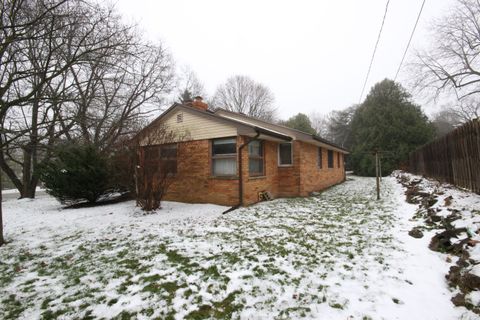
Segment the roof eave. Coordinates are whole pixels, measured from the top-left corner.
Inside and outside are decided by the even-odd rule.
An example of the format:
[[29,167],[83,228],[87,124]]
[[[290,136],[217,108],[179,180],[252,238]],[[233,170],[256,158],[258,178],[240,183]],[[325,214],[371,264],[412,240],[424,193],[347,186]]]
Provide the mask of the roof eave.
[[293,139],[292,137],[267,130],[266,129],[255,126],[254,129],[256,131],[259,133],[261,133],[270,136],[283,140],[288,141],[292,141]]

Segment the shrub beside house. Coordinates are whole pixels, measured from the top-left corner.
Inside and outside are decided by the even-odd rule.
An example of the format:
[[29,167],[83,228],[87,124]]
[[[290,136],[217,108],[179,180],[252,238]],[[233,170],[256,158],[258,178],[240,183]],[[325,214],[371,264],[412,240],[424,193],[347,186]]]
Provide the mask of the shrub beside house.
[[[148,166],[155,166],[161,162],[168,163],[170,184],[164,198],[168,200],[195,203],[212,203],[224,205],[247,205],[257,202],[266,194],[274,198],[281,197],[306,196],[312,192],[321,190],[345,180],[344,156],[348,151],[315,135],[249,117],[243,114],[222,110],[211,111],[201,98],[197,97],[194,101],[183,104],[174,104],[139,133],[135,140],[139,147],[139,165]],[[155,157],[158,162],[143,158],[153,146],[156,151]],[[166,130],[169,138],[165,139]],[[148,171],[152,168],[142,168]]]

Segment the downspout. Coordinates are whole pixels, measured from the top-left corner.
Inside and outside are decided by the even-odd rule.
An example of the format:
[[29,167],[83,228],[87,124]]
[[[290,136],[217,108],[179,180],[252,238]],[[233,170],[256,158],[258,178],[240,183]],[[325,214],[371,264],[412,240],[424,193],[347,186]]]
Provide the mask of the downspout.
[[239,204],[234,206],[223,212],[223,214],[225,214],[234,210],[235,210],[241,206],[243,206],[243,180],[242,159],[242,151],[249,143],[253,141],[258,140],[260,134],[259,130],[256,129],[256,135],[240,146],[238,150],[238,154],[237,156],[239,167]]

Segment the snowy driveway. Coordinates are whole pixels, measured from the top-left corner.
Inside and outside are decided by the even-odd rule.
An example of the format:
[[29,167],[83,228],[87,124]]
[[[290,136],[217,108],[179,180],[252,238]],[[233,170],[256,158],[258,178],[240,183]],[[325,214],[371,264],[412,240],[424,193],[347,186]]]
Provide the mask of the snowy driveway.
[[392,177],[383,179],[383,200],[375,201],[373,178],[354,178],[315,197],[274,200],[221,215],[225,207],[209,205],[190,205],[165,202],[163,211],[144,217],[132,202],[89,209],[59,210],[60,206],[51,198],[35,200],[9,200],[4,203],[7,236],[12,242],[0,250],[0,319],[70,318],[173,319],[295,319],[299,318],[332,319],[474,319],[464,308],[455,308],[450,301],[452,295],[443,278],[449,266],[443,256],[427,249],[429,238],[415,239],[408,236],[415,207],[406,203],[402,188]]

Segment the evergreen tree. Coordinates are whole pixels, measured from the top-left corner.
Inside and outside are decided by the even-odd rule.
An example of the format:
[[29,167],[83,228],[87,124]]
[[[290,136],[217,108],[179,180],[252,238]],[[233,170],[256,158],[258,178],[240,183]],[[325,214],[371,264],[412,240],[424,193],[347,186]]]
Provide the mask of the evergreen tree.
[[190,91],[187,89],[185,89],[180,95],[178,98],[181,104],[182,102],[182,104],[193,101],[192,95]]
[[302,113],[298,113],[297,115],[290,117],[287,121],[281,122],[281,124],[291,128],[299,130],[308,133],[313,134],[317,134],[316,130],[313,128],[310,120],[307,115],[306,115]]
[[106,158],[94,147],[90,145],[65,145],[57,147],[54,151],[54,156],[42,164],[39,171],[40,175],[40,179],[44,182],[47,193],[53,196],[63,204],[79,202],[84,200],[93,203],[97,201],[101,195],[105,194],[109,187],[109,172]]
[[371,176],[375,175],[375,164],[372,152],[377,149],[385,152],[382,161],[382,174],[387,175],[407,161],[409,153],[419,146],[424,144],[433,138],[434,128],[419,106],[412,102],[410,94],[399,84],[389,79],[385,79],[374,86],[364,101],[357,109],[354,114],[351,125],[352,142],[353,148],[351,157],[353,168],[356,174]]

